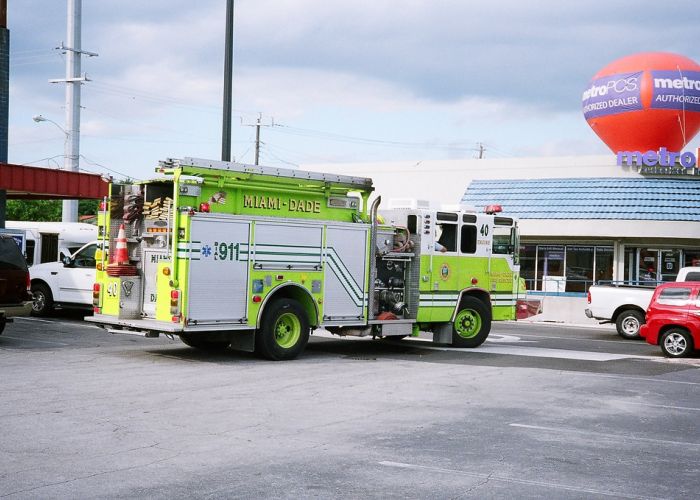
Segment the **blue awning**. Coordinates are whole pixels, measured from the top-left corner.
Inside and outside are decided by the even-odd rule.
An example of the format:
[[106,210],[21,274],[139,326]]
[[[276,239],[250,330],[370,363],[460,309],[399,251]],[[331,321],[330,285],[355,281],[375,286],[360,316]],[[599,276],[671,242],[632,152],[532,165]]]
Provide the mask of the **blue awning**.
[[504,214],[512,215],[524,219],[602,219],[700,221],[700,180],[608,178],[576,178],[572,179],[490,180],[473,180],[467,189],[461,202],[478,208],[491,204],[502,204]]

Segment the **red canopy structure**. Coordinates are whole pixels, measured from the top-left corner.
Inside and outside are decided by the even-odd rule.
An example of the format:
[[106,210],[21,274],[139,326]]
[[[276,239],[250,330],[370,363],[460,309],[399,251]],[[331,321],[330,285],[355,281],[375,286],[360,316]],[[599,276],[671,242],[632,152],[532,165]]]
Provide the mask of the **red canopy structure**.
[[100,199],[108,195],[109,182],[98,174],[84,173],[30,166],[0,163],[0,190],[6,190],[8,199]]

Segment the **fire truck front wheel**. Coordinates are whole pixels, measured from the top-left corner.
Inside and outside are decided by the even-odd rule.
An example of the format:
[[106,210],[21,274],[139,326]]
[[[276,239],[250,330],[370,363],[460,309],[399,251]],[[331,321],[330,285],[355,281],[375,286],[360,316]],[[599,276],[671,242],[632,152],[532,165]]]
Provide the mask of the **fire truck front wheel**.
[[474,297],[464,297],[461,302],[461,306],[456,316],[453,324],[452,343],[453,347],[461,347],[472,348],[480,345],[487,339],[491,326],[491,316],[489,308],[480,300]]
[[262,357],[272,360],[292,360],[302,353],[308,342],[310,330],[309,321],[303,308],[296,300],[281,298],[270,303],[266,308],[262,318],[261,327],[256,334],[256,350]]

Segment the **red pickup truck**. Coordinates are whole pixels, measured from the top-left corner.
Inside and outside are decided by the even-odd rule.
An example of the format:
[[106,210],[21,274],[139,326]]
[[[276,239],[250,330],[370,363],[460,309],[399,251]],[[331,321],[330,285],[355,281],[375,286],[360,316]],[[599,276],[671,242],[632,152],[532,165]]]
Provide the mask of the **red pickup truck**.
[[659,345],[664,355],[673,358],[688,357],[696,348],[700,348],[700,282],[668,283],[656,288],[646,313],[646,323],[640,328],[640,336],[646,339],[649,344]]

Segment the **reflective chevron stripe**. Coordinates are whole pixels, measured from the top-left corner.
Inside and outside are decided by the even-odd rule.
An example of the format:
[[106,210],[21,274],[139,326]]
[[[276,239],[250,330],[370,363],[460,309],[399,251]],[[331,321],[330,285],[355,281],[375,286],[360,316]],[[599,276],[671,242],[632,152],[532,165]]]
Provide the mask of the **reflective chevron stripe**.
[[362,307],[368,303],[368,294],[363,291],[361,286],[356,281],[339,256],[333,247],[327,247],[325,255],[327,264],[338,279],[345,291],[357,307]]

